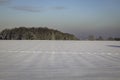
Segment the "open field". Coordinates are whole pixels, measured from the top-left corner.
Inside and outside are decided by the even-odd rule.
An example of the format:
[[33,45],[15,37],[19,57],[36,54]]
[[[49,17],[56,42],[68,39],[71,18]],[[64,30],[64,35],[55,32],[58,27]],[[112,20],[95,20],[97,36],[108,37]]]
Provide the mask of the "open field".
[[114,41],[50,41],[28,40],[20,40],[22,41],[16,40],[1,40],[0,43],[0,80],[120,80],[120,42]]

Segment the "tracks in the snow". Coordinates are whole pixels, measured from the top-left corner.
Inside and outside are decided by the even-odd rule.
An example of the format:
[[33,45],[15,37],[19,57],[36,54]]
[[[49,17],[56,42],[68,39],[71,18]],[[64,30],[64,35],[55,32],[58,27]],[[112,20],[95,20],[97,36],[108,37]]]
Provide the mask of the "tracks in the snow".
[[3,80],[120,80],[120,50],[117,48],[104,46],[110,44],[115,45],[120,43],[116,42],[87,42],[71,41],[73,42],[67,41],[69,42],[59,41],[33,41],[7,41],[2,41],[0,44],[4,46],[0,46],[0,79]]

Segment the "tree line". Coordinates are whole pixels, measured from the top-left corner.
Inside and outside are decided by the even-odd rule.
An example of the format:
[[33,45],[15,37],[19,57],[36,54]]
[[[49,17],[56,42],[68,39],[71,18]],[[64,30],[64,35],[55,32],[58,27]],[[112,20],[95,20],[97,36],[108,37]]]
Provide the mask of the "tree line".
[[29,27],[31,28],[23,27],[18,27],[20,28],[5,29],[0,32],[0,39],[3,40],[78,40],[74,35],[66,33],[64,33],[60,31],[52,29],[50,29],[46,27]]
[[88,38],[88,40],[103,40],[116,41],[120,41],[120,38],[118,37],[109,37],[106,39],[101,36],[97,37],[96,37],[93,35],[89,35]]

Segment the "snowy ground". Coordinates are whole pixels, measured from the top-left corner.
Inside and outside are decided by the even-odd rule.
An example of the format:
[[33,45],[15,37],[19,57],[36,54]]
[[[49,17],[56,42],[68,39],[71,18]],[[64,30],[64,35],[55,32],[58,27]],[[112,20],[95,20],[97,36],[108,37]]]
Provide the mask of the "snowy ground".
[[39,41],[35,40],[31,41],[23,41],[25,40],[19,41],[14,41],[16,40],[11,41],[7,41],[1,40],[0,43],[0,80],[120,80],[120,42],[110,41]]

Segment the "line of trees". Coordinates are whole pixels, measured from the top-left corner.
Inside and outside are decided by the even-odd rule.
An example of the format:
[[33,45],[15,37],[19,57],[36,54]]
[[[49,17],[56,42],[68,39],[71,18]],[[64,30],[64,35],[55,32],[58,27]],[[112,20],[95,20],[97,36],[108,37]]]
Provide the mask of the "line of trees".
[[0,32],[0,39],[5,40],[78,40],[74,35],[66,33],[61,32],[57,30],[46,28],[48,27],[43,27],[45,28],[41,27],[36,28],[34,27],[28,28],[24,27],[20,27],[18,28],[8,29],[4,29],[4,30]]
[[120,41],[120,38],[118,37],[109,37],[106,39],[105,39],[101,36],[97,37],[97,38],[93,35],[89,35],[88,38],[88,40],[103,40],[116,41]]
[[[0,33],[0,40],[77,40],[79,39],[74,36],[74,35],[66,33],[61,32],[57,30],[46,28],[48,27],[35,27],[37,28],[33,27],[29,28],[25,27],[18,27],[20,28],[6,29],[2,30]],[[120,41],[120,38],[118,37],[109,37],[106,39],[101,36],[96,37],[93,35],[89,35],[87,39],[90,40],[103,40],[116,41]]]

